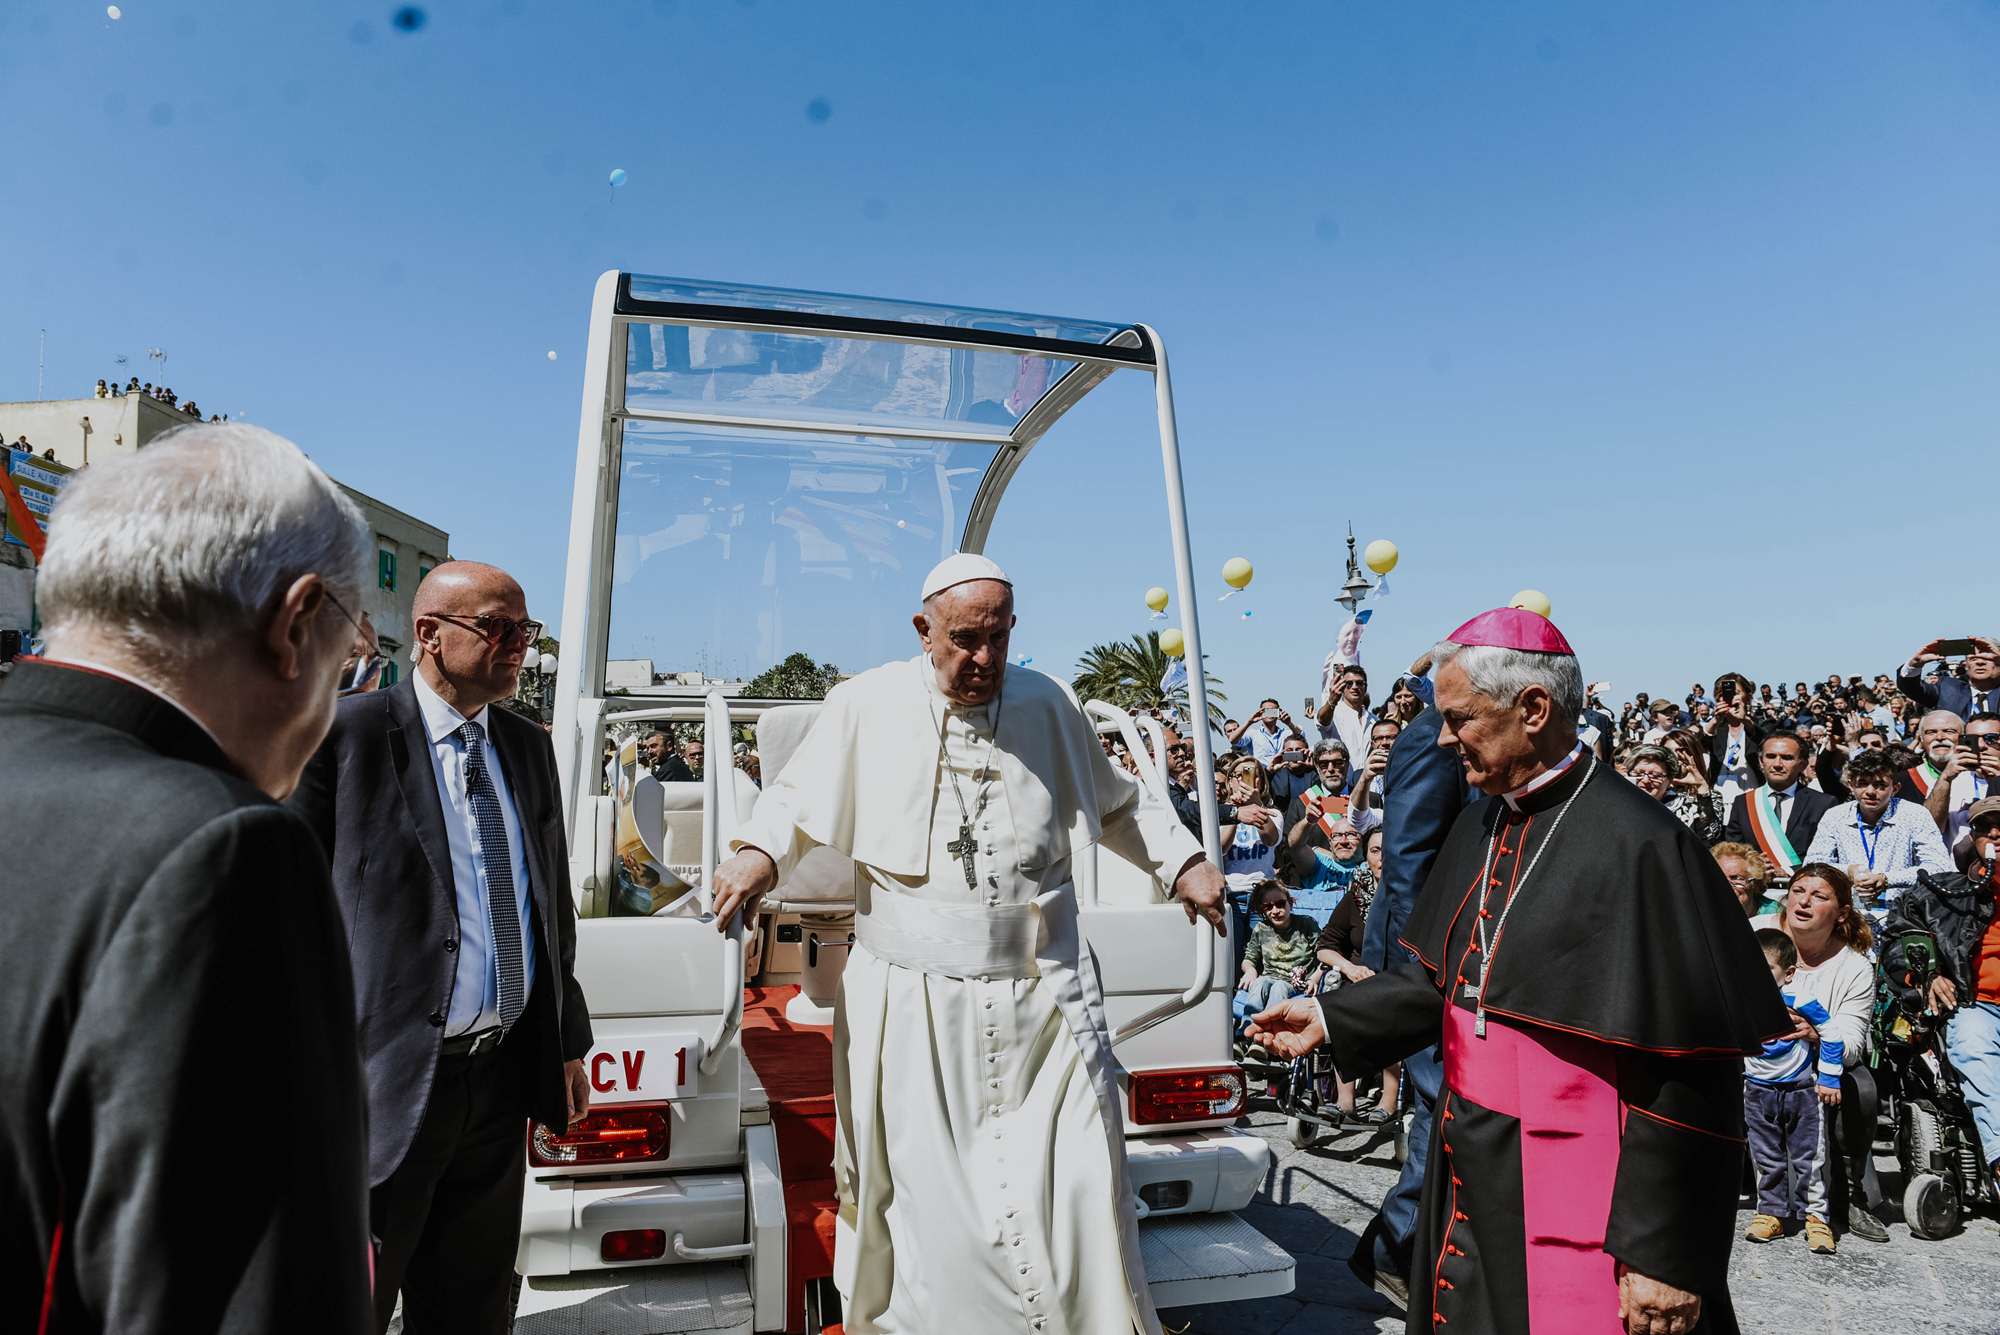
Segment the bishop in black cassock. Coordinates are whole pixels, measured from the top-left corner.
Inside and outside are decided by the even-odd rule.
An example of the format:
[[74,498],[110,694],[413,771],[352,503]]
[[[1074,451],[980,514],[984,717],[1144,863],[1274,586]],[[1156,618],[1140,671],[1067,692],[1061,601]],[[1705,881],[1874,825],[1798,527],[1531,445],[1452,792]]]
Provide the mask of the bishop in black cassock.
[[1738,905],[1708,852],[1674,817],[1572,741],[1583,684],[1568,643],[1546,619],[1514,608],[1475,617],[1437,649],[1440,744],[1458,750],[1472,782],[1493,797],[1465,809],[1442,850],[1402,938],[1415,960],[1324,1000],[1293,1000],[1256,1018],[1252,1035],[1286,1057],[1327,1041],[1342,1072],[1374,1070],[1442,1039],[1446,1063],[1410,1278],[1409,1331],[1718,1334],[1738,1329],[1725,1283],[1743,1150],[1741,1057],[1793,1028]]

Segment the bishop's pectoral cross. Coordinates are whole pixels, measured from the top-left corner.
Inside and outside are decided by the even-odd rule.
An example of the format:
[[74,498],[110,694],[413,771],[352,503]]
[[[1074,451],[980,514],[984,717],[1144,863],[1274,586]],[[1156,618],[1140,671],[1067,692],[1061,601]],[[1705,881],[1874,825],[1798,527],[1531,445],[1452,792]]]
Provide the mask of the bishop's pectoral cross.
[[974,857],[976,847],[972,824],[963,822],[959,828],[959,837],[946,845],[947,852],[960,861],[969,891],[977,892],[977,875]]

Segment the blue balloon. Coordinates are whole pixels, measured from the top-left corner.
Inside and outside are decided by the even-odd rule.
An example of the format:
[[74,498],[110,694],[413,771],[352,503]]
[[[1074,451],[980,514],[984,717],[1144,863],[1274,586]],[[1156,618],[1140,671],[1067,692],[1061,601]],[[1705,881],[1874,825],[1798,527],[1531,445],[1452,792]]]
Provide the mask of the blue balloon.
[[609,184],[614,188],[622,187],[628,179],[628,175],[625,169],[619,168],[611,171],[609,175]]

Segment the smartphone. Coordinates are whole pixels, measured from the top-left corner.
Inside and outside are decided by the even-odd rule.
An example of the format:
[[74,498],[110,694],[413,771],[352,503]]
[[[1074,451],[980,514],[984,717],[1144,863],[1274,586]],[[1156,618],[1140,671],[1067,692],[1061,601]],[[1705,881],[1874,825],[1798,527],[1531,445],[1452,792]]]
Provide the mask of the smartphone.
[[1303,702],[1303,709],[1304,715],[1312,715],[1316,710],[1317,706],[1315,700],[1311,697],[1306,697]]
[[1963,657],[1980,651],[1972,641],[1966,638],[1939,640],[1935,651],[1944,657]]

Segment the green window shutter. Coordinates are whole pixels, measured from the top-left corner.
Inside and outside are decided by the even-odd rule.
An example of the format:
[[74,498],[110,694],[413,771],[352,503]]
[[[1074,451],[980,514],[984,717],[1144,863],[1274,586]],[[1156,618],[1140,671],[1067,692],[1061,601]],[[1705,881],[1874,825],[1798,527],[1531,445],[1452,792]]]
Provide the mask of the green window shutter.
[[378,586],[391,591],[396,588],[397,562],[396,552],[382,548],[378,553]]
[[392,659],[384,662],[380,677],[378,689],[385,689],[394,686],[399,681],[400,667],[398,663]]

